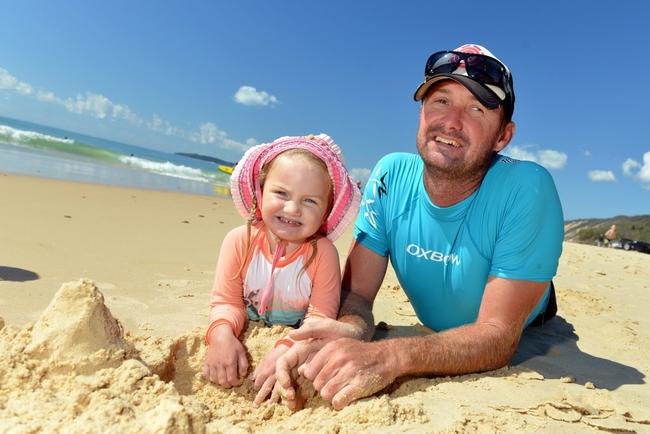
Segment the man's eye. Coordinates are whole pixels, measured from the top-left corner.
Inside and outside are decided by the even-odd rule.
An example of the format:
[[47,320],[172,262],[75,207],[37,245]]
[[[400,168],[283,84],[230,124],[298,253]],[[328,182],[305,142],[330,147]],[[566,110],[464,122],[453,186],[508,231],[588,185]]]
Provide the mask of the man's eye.
[[484,114],[484,110],[483,107],[479,106],[471,106],[470,109],[471,114],[480,115]]

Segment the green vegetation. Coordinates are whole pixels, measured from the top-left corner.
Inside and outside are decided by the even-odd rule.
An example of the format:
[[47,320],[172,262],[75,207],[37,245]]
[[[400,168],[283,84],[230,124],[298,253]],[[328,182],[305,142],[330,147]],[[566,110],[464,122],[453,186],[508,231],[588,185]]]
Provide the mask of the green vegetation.
[[643,215],[639,216],[617,216],[605,219],[590,219],[565,221],[565,240],[570,241],[589,244],[594,244],[598,236],[605,233],[611,226],[612,224],[616,224],[618,238],[624,238],[643,241],[650,242],[650,215]]

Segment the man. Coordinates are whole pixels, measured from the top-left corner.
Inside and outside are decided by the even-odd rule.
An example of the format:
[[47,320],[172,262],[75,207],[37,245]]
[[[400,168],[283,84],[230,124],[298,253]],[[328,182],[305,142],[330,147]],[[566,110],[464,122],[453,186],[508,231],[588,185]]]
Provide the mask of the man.
[[[355,239],[346,262],[343,283],[343,298],[338,320],[324,326],[292,332],[291,337],[298,342],[276,365],[276,376],[290,407],[298,405],[289,370],[301,365],[297,372],[311,381],[322,396],[338,409],[359,398],[373,394],[403,375],[453,375],[497,369],[510,362],[525,326],[542,323],[555,313],[555,302],[550,281],[555,274],[562,246],[563,216],[555,185],[547,171],[535,163],[514,160],[497,154],[507,146],[516,130],[512,118],[515,98],[510,70],[482,45],[464,45],[454,50],[432,54],[426,65],[424,82],[417,88],[413,99],[422,102],[417,140],[418,155],[392,153],[378,162],[366,187],[362,207],[355,225]],[[424,336],[368,342],[374,334],[373,302],[383,281],[389,259],[421,323],[439,333]]]

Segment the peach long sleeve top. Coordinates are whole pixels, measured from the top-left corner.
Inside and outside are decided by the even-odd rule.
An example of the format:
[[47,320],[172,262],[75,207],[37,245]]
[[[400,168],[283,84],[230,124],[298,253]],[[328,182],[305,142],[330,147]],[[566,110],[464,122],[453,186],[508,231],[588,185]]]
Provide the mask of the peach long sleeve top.
[[267,311],[260,317],[257,310],[259,299],[271,273],[273,256],[263,223],[251,228],[251,250],[246,256],[247,236],[246,225],[235,228],[226,235],[220,250],[210,302],[210,324],[206,333],[206,340],[215,326],[228,323],[236,337],[240,334],[247,319],[264,321],[267,325],[278,324],[296,325],[309,317],[323,317],[336,318],[340,301],[341,276],[338,252],[330,240],[323,238],[317,239],[317,254],[305,271],[304,267],[311,255],[313,248],[308,241],[287,254],[276,263],[273,282],[273,294]]

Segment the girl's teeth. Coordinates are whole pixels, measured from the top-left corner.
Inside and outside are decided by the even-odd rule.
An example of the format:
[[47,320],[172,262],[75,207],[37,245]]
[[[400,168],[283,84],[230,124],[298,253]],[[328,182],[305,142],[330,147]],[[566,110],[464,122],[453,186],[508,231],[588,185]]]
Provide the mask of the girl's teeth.
[[297,225],[298,223],[298,222],[281,217],[279,219],[283,222],[289,224]]

